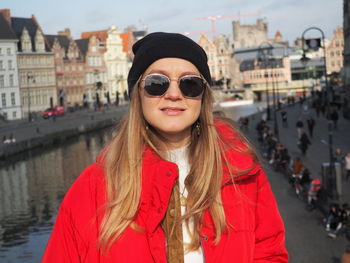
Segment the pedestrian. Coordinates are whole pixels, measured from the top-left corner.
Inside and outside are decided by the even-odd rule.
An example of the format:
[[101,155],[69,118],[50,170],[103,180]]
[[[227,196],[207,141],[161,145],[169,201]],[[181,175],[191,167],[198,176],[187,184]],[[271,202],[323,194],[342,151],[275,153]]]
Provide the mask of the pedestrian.
[[281,113],[282,123],[283,127],[288,128],[288,122],[287,117],[288,119],[287,112],[286,110],[282,110]]
[[345,168],[346,172],[346,181],[348,181],[350,177],[350,152],[348,153],[347,154],[344,159]]
[[321,185],[321,181],[317,178],[316,178],[311,181],[310,187],[308,191],[308,206],[310,210],[315,209],[318,203],[318,196],[322,186]]
[[116,106],[119,106],[119,93],[120,95],[119,91],[116,91],[116,101],[115,102]]
[[298,135],[298,139],[300,139],[302,134],[304,125],[302,120],[300,117],[296,123],[296,126]]
[[307,124],[310,137],[312,138],[313,136],[313,131],[316,124],[316,123],[315,119],[311,116],[309,116],[307,120]]
[[303,155],[305,156],[308,148],[308,145],[311,145],[311,143],[306,133],[304,132],[303,131],[300,139],[299,147]]
[[284,244],[285,234],[282,220],[265,174],[251,146],[243,140],[238,130],[224,119],[214,119],[212,111],[213,98],[210,86],[211,78],[206,53],[197,43],[184,35],[171,33],[151,33],[133,45],[134,58],[128,77],[130,108],[126,116],[119,124],[118,132],[100,153],[95,164],[87,167],[70,189],[63,200],[49,241],[42,262],[171,262],[228,262],[234,258],[236,262],[288,262],[288,257]]
[[338,112],[334,109],[333,109],[330,115],[330,119],[332,120],[334,129],[338,130],[337,129],[337,125],[339,117],[339,116]]

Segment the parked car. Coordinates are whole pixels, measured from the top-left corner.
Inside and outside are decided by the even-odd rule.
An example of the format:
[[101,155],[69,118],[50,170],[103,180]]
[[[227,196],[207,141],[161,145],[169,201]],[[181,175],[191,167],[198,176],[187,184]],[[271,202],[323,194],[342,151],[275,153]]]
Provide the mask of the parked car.
[[64,106],[54,106],[56,107],[46,109],[42,114],[42,117],[45,119],[52,117],[56,117],[61,116],[65,114],[65,111]]

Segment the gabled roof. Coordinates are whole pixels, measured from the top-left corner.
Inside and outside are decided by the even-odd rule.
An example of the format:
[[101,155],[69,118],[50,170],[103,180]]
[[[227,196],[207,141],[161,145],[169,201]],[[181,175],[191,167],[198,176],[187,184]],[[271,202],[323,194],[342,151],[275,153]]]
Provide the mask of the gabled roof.
[[90,39],[79,39],[74,41],[76,42],[79,49],[81,53],[85,58],[86,55],[88,50],[89,40]]
[[22,18],[12,17],[11,20],[12,24],[12,28],[16,35],[18,39],[20,39],[24,26],[28,31],[29,35],[33,38],[35,37],[35,34],[38,27],[37,26],[33,20],[32,18]]
[[50,48],[52,48],[54,43],[55,39],[57,39],[61,47],[62,47],[66,50],[64,51],[68,51],[69,46],[70,42],[70,41],[67,36],[61,35],[45,35],[46,38],[49,44]]
[[8,22],[5,18],[1,12],[0,15],[0,39],[13,40],[17,39],[16,35],[11,28]]
[[94,35],[97,38],[102,42],[105,43],[108,36],[108,34],[107,30],[99,30],[101,31],[84,32],[81,34],[81,38],[84,39],[88,39],[92,36]]

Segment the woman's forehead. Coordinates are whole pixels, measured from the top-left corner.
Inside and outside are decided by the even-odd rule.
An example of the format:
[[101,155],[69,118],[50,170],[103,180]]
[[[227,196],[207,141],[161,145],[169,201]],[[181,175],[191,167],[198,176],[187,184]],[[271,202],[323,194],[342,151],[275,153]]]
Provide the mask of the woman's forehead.
[[170,57],[172,58],[164,58],[157,60],[150,65],[146,70],[145,73],[149,74],[150,73],[161,73],[165,74],[168,73],[175,73],[184,74],[182,73],[191,74],[200,74],[199,71],[194,64],[191,63],[191,62],[184,59],[178,58],[174,58]]

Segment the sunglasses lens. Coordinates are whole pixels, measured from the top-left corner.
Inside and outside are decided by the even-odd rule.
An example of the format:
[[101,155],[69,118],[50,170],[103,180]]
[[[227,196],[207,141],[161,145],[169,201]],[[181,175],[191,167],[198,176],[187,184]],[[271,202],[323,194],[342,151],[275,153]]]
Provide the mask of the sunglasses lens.
[[148,95],[149,94],[151,96],[162,96],[167,90],[169,86],[169,80],[166,76],[160,75],[147,75],[144,81],[145,85],[144,88]]
[[185,97],[193,98],[198,97],[203,93],[204,89],[204,82],[202,78],[193,76],[186,76],[182,78],[181,79],[179,85],[181,91]]

